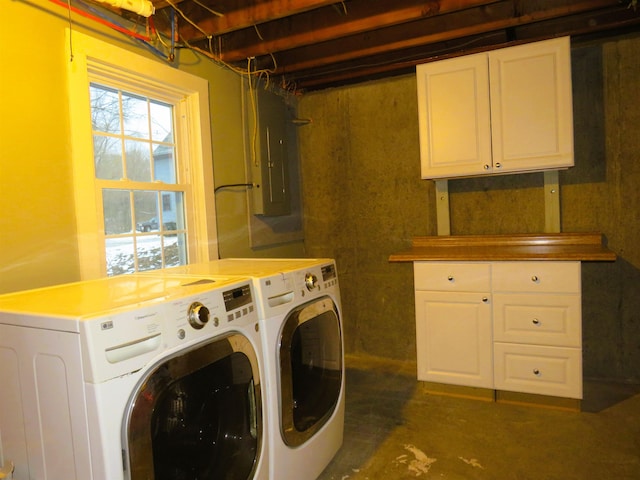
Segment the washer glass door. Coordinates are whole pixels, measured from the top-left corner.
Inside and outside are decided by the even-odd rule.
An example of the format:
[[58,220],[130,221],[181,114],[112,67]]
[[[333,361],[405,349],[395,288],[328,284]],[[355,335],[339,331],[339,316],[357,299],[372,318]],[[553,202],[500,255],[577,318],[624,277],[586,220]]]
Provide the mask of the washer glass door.
[[125,477],[134,480],[144,479],[165,480],[210,480],[222,478],[229,480],[246,480],[252,478],[260,450],[262,431],[260,380],[255,351],[246,337],[233,333],[196,346],[164,360],[141,379],[129,402],[123,433]]
[[290,446],[299,446],[310,438],[331,418],[340,397],[342,382],[342,342],[339,316],[337,307],[330,297],[325,296],[300,306],[289,313],[284,321],[281,335],[279,355],[280,361],[280,381],[282,436],[285,443]]

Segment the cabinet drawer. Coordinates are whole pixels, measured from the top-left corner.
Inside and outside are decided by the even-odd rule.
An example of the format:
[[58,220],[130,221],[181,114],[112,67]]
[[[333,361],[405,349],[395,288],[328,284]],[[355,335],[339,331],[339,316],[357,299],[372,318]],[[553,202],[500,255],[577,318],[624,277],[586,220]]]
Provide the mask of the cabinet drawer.
[[489,292],[490,288],[490,278],[491,268],[490,264],[476,263],[425,262],[414,262],[414,281],[416,290],[446,291]]
[[493,264],[492,274],[494,291],[507,292],[521,292],[570,293],[580,293],[581,285],[580,262],[498,262]]
[[581,347],[581,302],[579,294],[562,294],[558,295],[548,294],[539,295],[527,294],[493,294],[493,310],[494,316],[493,329],[495,341],[556,346]]
[[582,399],[582,381],[581,350],[577,348],[549,347],[503,343],[494,343],[494,384],[496,389],[502,390]]

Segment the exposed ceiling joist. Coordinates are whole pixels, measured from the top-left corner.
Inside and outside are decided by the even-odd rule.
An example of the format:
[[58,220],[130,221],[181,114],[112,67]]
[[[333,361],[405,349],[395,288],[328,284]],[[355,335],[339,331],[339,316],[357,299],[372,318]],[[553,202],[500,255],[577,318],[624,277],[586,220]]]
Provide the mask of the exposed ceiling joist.
[[349,0],[342,1],[320,0],[154,0],[156,11],[155,24],[167,35],[176,27],[178,35],[177,42],[196,48],[219,61],[241,68],[246,67],[249,57],[255,69],[269,69],[273,79],[302,91],[367,80],[372,77],[402,73],[416,64],[442,57],[557,36],[570,35],[613,34],[637,30],[640,23],[640,13],[631,8],[629,0]]

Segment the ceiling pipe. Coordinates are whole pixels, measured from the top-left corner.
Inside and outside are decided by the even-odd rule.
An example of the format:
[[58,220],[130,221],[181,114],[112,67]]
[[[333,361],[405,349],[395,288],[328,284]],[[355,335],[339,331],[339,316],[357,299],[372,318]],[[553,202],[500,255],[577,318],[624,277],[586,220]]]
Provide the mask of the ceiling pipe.
[[77,14],[107,26],[113,29],[139,40],[146,42],[150,41],[150,37],[127,29],[110,21],[104,19],[69,4],[63,0],[49,0],[53,3],[61,7],[69,10]]
[[102,3],[105,3],[111,6],[118,8],[124,9],[145,17],[149,17],[155,13],[155,8],[151,1],[147,0],[96,0]]

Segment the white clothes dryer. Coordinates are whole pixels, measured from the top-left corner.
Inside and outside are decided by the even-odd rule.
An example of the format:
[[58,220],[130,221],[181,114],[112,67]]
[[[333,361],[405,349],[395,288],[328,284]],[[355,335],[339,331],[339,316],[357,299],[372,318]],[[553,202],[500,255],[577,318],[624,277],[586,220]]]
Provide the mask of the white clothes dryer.
[[266,417],[263,413],[263,357],[256,304],[250,278],[128,275],[9,294],[0,297],[0,455],[15,465],[15,479],[140,480],[183,480],[203,479],[264,480],[269,477]]
[[270,478],[274,480],[312,480],[318,477],[342,445],[344,425],[344,364],[340,293],[335,262],[330,259],[223,259],[204,264],[194,264],[169,269],[165,271],[194,275],[247,275],[252,277],[257,296],[264,352],[266,356],[267,412],[269,426]]

